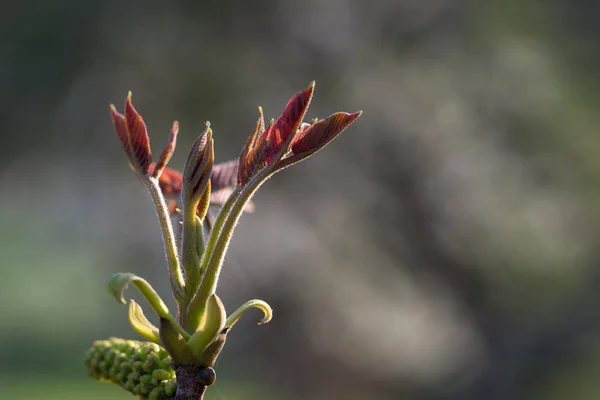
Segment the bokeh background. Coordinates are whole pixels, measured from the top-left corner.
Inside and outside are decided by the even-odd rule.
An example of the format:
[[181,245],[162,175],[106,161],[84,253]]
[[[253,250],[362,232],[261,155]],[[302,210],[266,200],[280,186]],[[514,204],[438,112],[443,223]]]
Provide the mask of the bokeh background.
[[[122,105],[128,90],[147,123],[155,153],[162,149],[174,118],[182,125],[172,166],[182,168],[189,146],[210,119],[215,135],[217,161],[234,159],[254,126],[260,104],[267,118],[278,117],[290,97],[316,79],[316,93],[308,117],[323,117],[337,111],[365,111],[361,119],[323,152],[271,179],[256,196],[257,211],[243,217],[229,251],[218,293],[230,311],[249,298],[263,298],[275,308],[274,320],[256,328],[259,313],[248,315],[233,330],[217,367],[219,379],[206,398],[227,400],[276,399],[600,399],[600,170],[599,109],[600,5],[592,0],[515,0],[493,1],[430,0],[184,1],[36,1],[4,2],[0,27],[0,397],[15,399],[129,399],[131,395],[119,388],[87,378],[81,359],[93,340],[114,336],[137,338],[127,321],[127,309],[110,298],[104,286],[113,272],[130,271],[145,277],[171,301],[157,223],[148,194],[130,171],[110,122],[108,103]],[[141,301],[133,289],[126,293]]]

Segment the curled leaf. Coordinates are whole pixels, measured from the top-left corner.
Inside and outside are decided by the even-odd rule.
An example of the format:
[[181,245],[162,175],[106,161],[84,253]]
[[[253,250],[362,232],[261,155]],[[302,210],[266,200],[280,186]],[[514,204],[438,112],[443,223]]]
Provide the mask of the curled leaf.
[[186,342],[171,321],[164,318],[160,318],[160,337],[162,345],[167,351],[176,365],[190,365],[194,359],[191,351]]
[[161,344],[158,328],[148,321],[143,312],[141,307],[133,300],[130,300],[129,313],[129,320],[131,324],[134,329],[138,333],[145,338],[157,344]]
[[229,329],[232,328],[245,312],[252,308],[257,308],[263,312],[263,318],[259,321],[259,325],[261,324],[268,323],[272,318],[273,311],[271,307],[265,302],[261,300],[255,299],[247,302],[240,307],[233,313],[228,317],[225,323],[225,328]]
[[194,354],[195,359],[199,358],[205,350],[208,345],[214,340],[217,335],[223,328],[225,323],[226,315],[224,307],[221,301],[217,295],[213,293],[208,299],[207,306],[204,314],[201,318],[197,327],[196,332],[192,335],[188,341],[188,345]]
[[109,293],[110,293],[122,304],[126,304],[123,294],[127,286],[131,283],[141,292],[148,301],[159,317],[166,317],[170,315],[167,306],[148,282],[142,278],[130,273],[116,273],[110,280],[108,286]]

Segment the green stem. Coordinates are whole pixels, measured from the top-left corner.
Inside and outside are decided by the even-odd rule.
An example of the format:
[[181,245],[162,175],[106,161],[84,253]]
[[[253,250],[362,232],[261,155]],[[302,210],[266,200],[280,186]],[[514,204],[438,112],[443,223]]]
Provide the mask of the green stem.
[[[228,217],[241,193],[241,187],[236,187],[222,207],[212,228],[202,258],[200,269],[201,276],[202,276],[199,287],[202,287],[207,275],[206,273],[208,264],[211,258],[211,255],[215,250],[217,243]],[[188,321],[199,321],[199,317],[203,314],[206,306],[206,302],[209,296],[203,298],[198,291],[191,300],[187,308]]]
[[161,229],[165,252],[169,267],[171,288],[176,299],[179,303],[183,295],[184,283],[176,247],[176,243],[170,218],[165,200],[159,185],[158,179],[152,177],[148,177],[145,181],[154,202]]
[[[244,207],[254,194],[261,184],[265,182],[272,173],[272,168],[265,168],[256,175],[235,197],[235,201],[231,206],[229,212],[224,219],[220,214],[217,220],[215,227],[223,225],[220,232],[212,231],[209,241],[209,246],[214,239],[214,245],[211,247],[212,251],[208,251],[208,245],[203,260],[203,265],[206,265],[200,286],[194,298],[190,304],[189,308],[193,310],[197,309],[198,315],[202,315],[205,310],[207,300],[215,291],[222,264],[235,227],[239,219],[243,212]],[[234,197],[233,194],[228,201]]]

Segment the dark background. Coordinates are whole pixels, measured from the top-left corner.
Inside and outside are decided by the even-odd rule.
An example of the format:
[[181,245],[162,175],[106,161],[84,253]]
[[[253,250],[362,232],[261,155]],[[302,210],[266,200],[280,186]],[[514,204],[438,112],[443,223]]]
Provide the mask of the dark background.
[[121,107],[128,91],[147,122],[155,154],[160,153],[174,118],[181,122],[178,148],[171,165],[181,169],[190,145],[209,119],[213,128],[218,162],[236,157],[255,123],[259,104],[268,119],[279,116],[289,98],[315,79],[318,87],[307,118],[323,117],[337,111],[365,111],[361,119],[323,152],[271,179],[256,195],[257,211],[242,218],[226,260],[218,291],[229,311],[250,298],[266,299],[276,311],[272,323],[257,327],[258,312],[245,316],[232,332],[218,366],[218,386],[209,390],[208,399],[600,399],[600,189],[599,90],[600,31],[598,2],[581,0],[521,0],[489,1],[431,0],[186,1],[54,1],[3,2],[0,30],[0,397],[26,399],[131,399],[121,388],[86,378],[82,359],[93,340],[114,336],[138,338],[127,322],[127,310],[106,293],[106,282],[114,272],[131,271],[148,279],[165,298],[171,299],[158,228],[149,197],[130,170],[110,122],[108,103]]

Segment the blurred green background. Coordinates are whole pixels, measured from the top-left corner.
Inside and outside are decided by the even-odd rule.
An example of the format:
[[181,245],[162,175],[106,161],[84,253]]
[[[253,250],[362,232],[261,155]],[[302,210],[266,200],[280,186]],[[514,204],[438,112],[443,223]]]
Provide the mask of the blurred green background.
[[0,23],[0,397],[14,399],[132,399],[120,388],[86,378],[82,355],[94,340],[114,336],[138,338],[127,322],[127,308],[116,303],[105,291],[107,280],[114,272],[129,271],[146,277],[167,299],[169,288],[158,229],[150,199],[129,168],[110,121],[108,103],[122,105],[129,89],[148,126],[155,153],[161,151],[174,118],[181,122],[178,148],[171,165],[181,169],[189,146],[210,119],[214,131],[217,162],[235,158],[254,126],[260,104],[267,118],[278,117],[290,97],[316,79],[316,94],[307,118],[323,117],[337,111],[365,111],[361,119],[321,154],[271,179],[256,196],[257,211],[242,218],[224,266],[218,292],[230,311],[249,298],[266,299],[276,311],[272,323],[256,328],[258,314],[246,316],[232,332],[217,368],[218,384],[209,390],[208,399],[435,399],[600,399],[600,185],[599,94],[600,3],[591,0],[499,1],[426,0],[190,1],[39,1],[4,2]]

